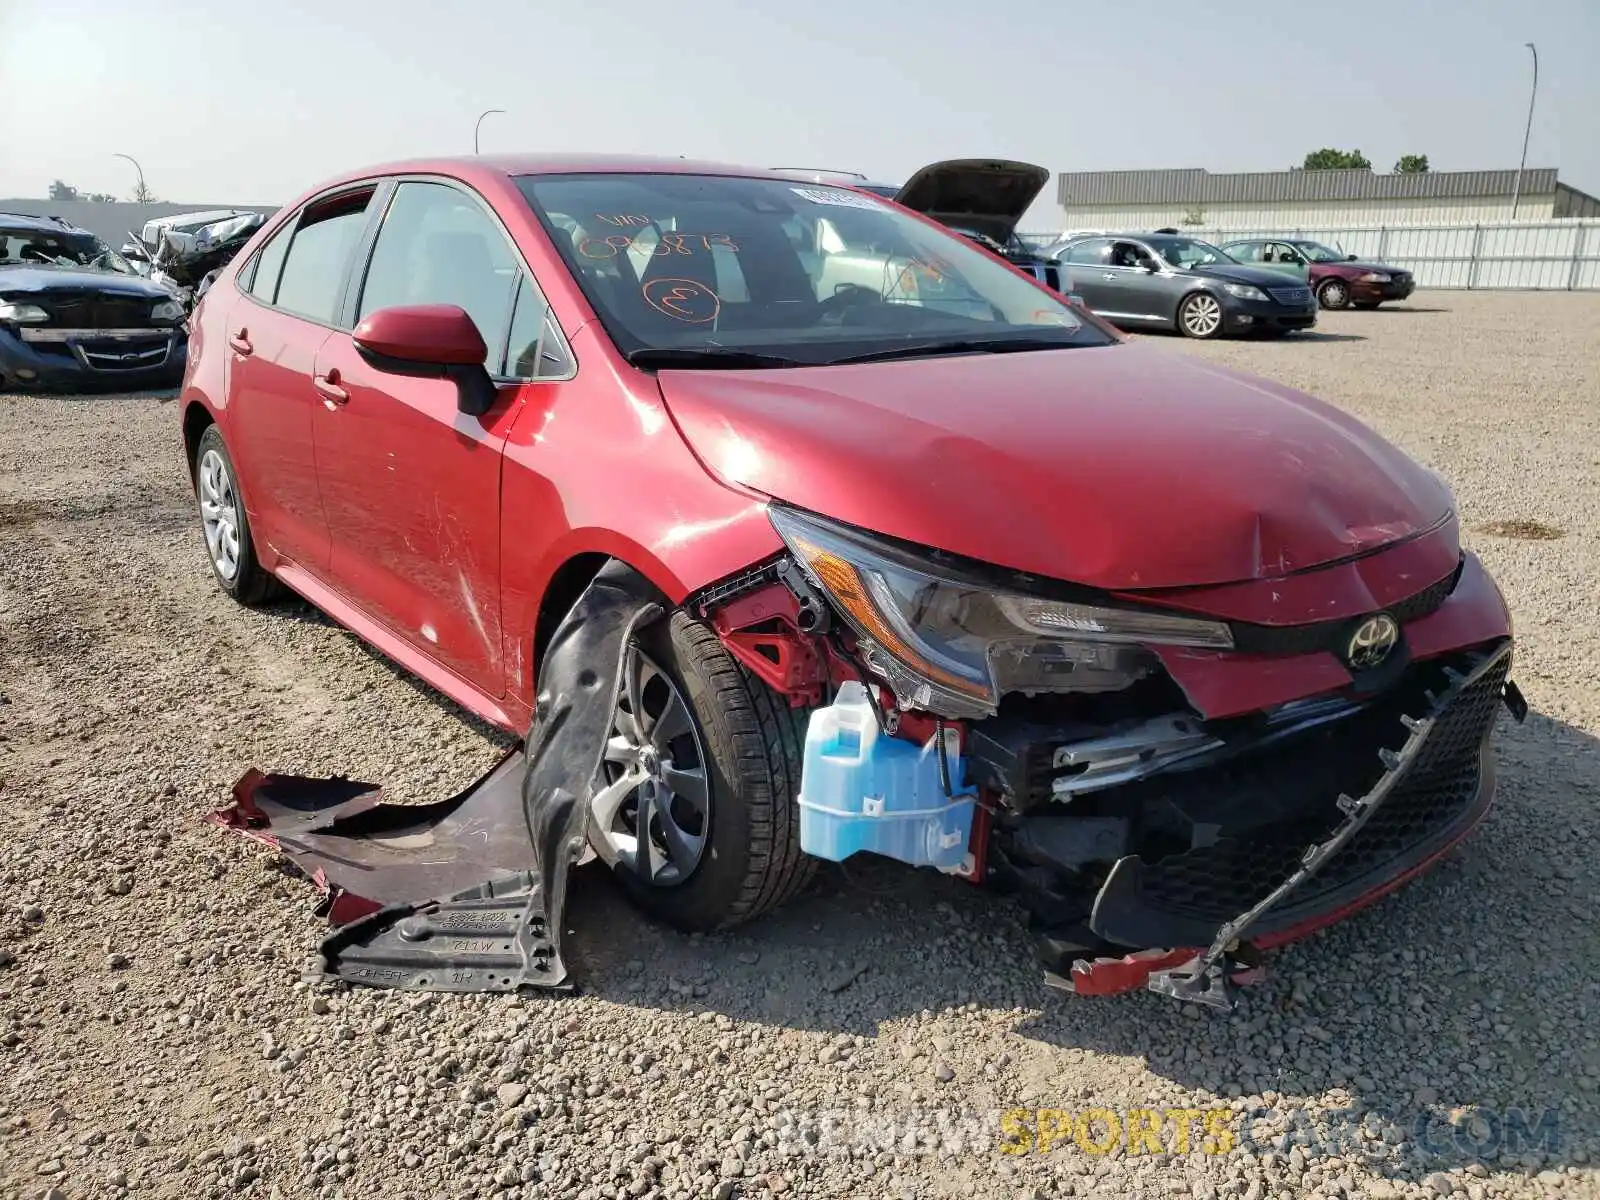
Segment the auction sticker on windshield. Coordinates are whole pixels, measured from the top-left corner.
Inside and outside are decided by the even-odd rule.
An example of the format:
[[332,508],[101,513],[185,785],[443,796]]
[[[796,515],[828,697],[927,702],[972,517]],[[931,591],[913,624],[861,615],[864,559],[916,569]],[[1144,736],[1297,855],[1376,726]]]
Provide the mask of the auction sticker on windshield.
[[805,187],[795,187],[790,189],[796,194],[814,203],[871,210],[877,211],[882,207],[875,199],[846,190],[829,188]]

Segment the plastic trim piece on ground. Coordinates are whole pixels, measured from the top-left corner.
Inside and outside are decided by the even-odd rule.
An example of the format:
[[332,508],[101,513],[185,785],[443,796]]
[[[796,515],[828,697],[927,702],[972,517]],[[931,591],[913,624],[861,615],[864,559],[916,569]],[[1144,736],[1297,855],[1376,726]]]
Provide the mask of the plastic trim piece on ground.
[[324,891],[322,911],[337,928],[322,941],[311,977],[399,989],[466,992],[572,988],[559,946],[568,872],[586,845],[588,813],[621,687],[625,649],[641,628],[664,612],[651,585],[633,569],[614,561],[602,569],[554,634],[539,671],[534,721],[527,743],[515,748],[476,784],[449,800],[427,805],[386,804],[379,787],[338,777],[321,779],[247,772],[234,787],[235,804],[206,819],[276,848]]

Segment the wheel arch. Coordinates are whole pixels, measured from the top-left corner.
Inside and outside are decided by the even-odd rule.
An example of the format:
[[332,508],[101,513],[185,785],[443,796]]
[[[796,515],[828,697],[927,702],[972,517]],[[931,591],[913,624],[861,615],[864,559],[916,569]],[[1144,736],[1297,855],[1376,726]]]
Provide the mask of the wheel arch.
[[182,419],[182,434],[184,442],[185,460],[192,485],[195,479],[196,461],[199,441],[207,427],[216,423],[215,416],[203,402],[197,399],[191,399],[184,408]]
[[593,530],[590,537],[575,536],[583,532],[578,530],[550,555],[550,571],[534,594],[523,616],[507,612],[507,633],[517,640],[509,649],[511,676],[508,680],[511,690],[524,690],[530,701],[535,696],[539,665],[557,627],[603,567],[610,561],[618,561],[638,572],[657,590],[666,608],[676,607],[689,592],[671,570],[648,550],[606,531]]

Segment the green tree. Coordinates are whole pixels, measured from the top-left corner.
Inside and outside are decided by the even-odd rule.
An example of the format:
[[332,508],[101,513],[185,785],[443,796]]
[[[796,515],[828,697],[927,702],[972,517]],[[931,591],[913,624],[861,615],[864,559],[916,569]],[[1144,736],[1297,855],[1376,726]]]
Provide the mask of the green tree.
[[1431,171],[1427,155],[1408,154],[1402,156],[1395,164],[1393,170],[1395,174],[1424,174]]
[[1371,170],[1372,164],[1359,150],[1344,151],[1332,148],[1324,148],[1307,154],[1302,169],[1311,170],[1340,169],[1362,169]]

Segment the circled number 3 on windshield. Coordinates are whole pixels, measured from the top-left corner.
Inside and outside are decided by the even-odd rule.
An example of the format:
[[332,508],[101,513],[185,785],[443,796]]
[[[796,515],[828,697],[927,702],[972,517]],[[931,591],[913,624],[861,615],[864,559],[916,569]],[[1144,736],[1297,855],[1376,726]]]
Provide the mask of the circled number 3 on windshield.
[[696,280],[670,277],[660,277],[647,281],[642,288],[643,297],[653,308],[667,316],[689,323],[708,323],[714,321],[720,312],[720,299],[710,287]]

